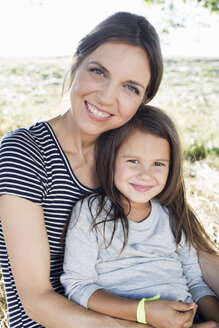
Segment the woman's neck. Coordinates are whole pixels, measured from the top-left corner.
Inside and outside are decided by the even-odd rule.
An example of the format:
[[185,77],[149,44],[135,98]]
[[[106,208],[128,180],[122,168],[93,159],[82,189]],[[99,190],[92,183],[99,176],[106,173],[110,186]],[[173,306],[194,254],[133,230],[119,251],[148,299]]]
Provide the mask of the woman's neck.
[[63,115],[60,115],[50,120],[49,123],[52,127],[56,136],[60,143],[64,151],[71,152],[73,149],[74,153],[76,151],[79,153],[83,152],[90,148],[94,146],[98,136],[95,136],[87,134],[86,131],[82,131],[73,118],[72,113],[71,115],[71,110],[67,110]]
[[68,159],[72,169],[75,175],[81,183],[90,188],[96,188],[99,184],[96,176],[95,167],[96,166],[95,159],[95,145],[97,137],[88,135],[79,128],[73,119],[70,111],[68,111],[64,114],[56,117],[49,121],[49,125],[50,124],[65,154]]

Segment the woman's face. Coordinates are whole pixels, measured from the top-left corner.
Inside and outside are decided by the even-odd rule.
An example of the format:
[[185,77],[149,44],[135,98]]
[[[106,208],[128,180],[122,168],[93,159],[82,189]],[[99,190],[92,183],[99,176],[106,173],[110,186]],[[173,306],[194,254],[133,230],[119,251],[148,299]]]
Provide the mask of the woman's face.
[[106,131],[123,125],[132,118],[138,107],[142,102],[146,89],[150,81],[150,68],[147,56],[143,49],[139,47],[116,42],[106,42],[98,47],[96,50],[85,58],[75,73],[71,89],[71,109],[74,121],[79,128],[85,133],[96,137]]

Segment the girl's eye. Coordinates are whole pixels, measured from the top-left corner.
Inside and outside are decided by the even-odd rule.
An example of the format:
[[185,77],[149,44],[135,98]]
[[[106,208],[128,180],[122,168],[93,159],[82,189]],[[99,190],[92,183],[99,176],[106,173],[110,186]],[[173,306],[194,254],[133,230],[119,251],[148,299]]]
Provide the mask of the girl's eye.
[[137,164],[139,164],[139,161],[135,159],[131,159],[127,161],[130,163]]
[[160,162],[155,162],[154,165],[157,166],[165,166],[165,164]]
[[130,91],[137,94],[138,96],[140,92],[139,93],[139,89],[131,85],[126,85],[126,88]]
[[91,68],[89,71],[97,75],[102,76],[100,75],[104,76],[104,73],[101,69],[97,68]]

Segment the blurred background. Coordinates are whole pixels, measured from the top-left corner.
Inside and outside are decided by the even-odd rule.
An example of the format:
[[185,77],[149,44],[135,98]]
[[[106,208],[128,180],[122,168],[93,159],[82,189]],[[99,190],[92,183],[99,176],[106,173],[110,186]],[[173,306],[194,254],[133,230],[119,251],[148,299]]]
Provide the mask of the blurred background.
[[[76,2],[72,0],[0,0],[0,141],[4,134],[19,127],[28,125],[40,120],[45,120],[61,113],[67,109],[69,105],[68,94],[61,98],[63,80],[68,69],[79,40],[86,34],[99,22],[116,11],[127,11],[143,15],[153,24],[160,36],[165,67],[164,76],[160,89],[152,103],[166,110],[175,120],[179,129],[183,143],[185,162],[184,168],[188,200],[196,211],[207,232],[215,243],[219,245],[219,189],[219,135],[218,131],[219,121],[219,47],[218,43],[219,23],[219,0],[113,0],[109,1],[97,0],[81,0]],[[7,313],[3,284],[0,272],[0,328],[8,328]]]

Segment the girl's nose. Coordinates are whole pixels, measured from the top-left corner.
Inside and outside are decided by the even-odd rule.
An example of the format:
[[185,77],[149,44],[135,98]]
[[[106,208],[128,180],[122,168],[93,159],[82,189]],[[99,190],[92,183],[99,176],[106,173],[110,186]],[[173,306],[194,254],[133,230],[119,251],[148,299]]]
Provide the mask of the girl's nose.
[[150,167],[144,166],[142,166],[139,171],[138,173],[138,177],[143,179],[147,177],[150,177],[151,175],[151,171]]
[[97,97],[100,103],[100,104],[105,105],[109,105],[114,104],[117,98],[117,88],[113,84],[108,82],[109,83],[105,83],[97,93]]

